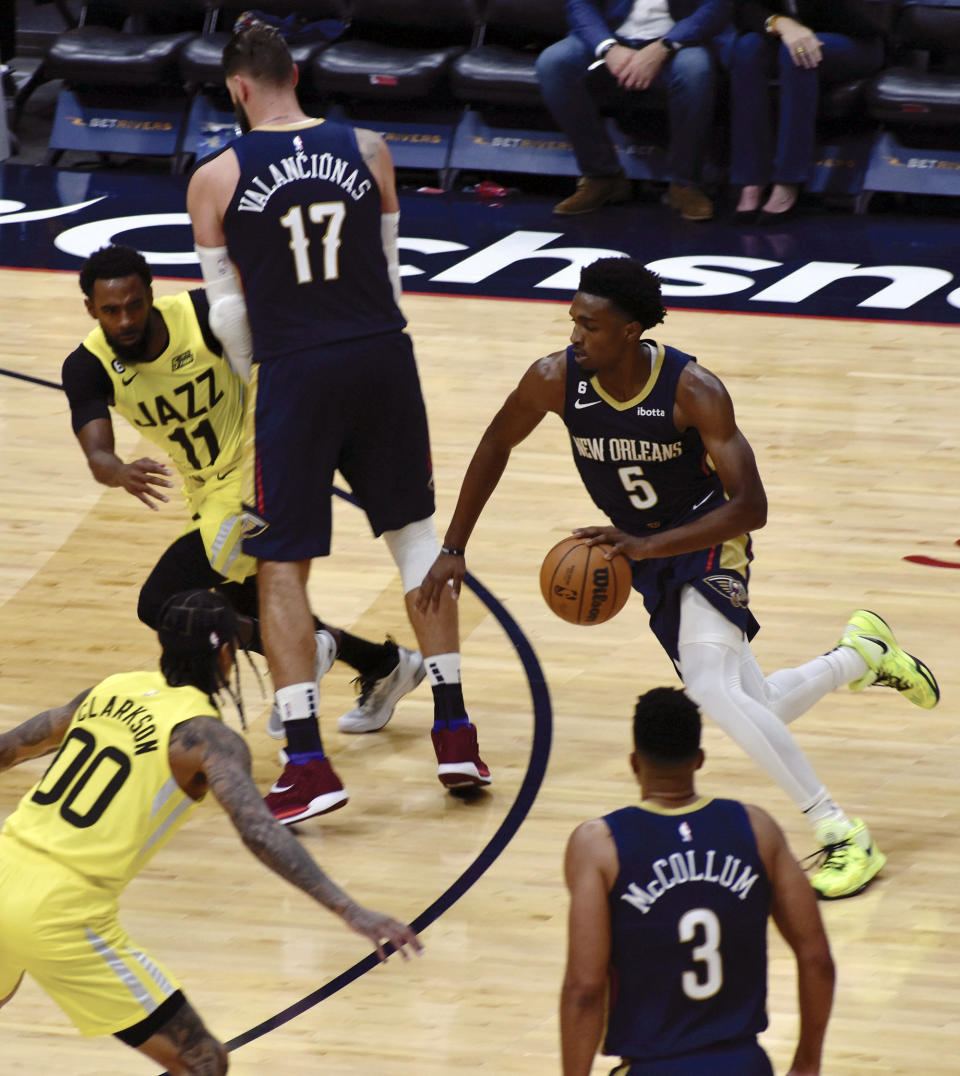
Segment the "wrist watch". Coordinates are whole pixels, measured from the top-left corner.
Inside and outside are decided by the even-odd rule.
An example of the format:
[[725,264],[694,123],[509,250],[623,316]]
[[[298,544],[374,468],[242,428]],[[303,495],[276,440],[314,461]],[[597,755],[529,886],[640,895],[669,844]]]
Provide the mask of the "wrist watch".
[[673,55],[682,48],[681,43],[663,37],[659,39],[660,45],[666,50],[668,54]]

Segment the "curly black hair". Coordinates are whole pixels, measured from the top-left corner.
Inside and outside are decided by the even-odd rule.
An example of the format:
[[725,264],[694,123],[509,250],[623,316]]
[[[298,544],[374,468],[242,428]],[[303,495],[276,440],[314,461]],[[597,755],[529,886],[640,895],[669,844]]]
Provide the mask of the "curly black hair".
[[142,279],[148,289],[152,283],[152,275],[146,260],[137,250],[121,245],[109,245],[98,250],[88,257],[82,265],[79,276],[79,286],[87,298],[92,298],[95,282],[99,279],[120,279],[136,274]]
[[681,688],[658,687],[639,696],[635,711],[633,728],[634,744],[637,752],[658,762],[669,764],[689,762],[699,751],[702,723],[699,709]]
[[620,257],[608,257],[596,260],[581,271],[579,291],[608,300],[624,316],[633,321],[638,321],[645,331],[662,322],[667,314],[662,302],[660,277],[632,258]]

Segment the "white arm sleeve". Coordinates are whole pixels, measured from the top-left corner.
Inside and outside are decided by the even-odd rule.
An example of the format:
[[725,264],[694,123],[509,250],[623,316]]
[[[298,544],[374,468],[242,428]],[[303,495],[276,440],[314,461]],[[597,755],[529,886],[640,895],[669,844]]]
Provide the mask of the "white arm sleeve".
[[244,297],[236,270],[228,256],[226,246],[210,247],[196,246],[209,304],[209,320],[211,329],[223,345],[227,359],[235,373],[245,381],[249,381],[252,361],[252,341]]
[[399,307],[402,297],[402,287],[401,283],[398,251],[399,211],[389,213],[383,213],[381,217],[381,235],[383,248],[386,259],[389,278],[393,291],[395,301]]

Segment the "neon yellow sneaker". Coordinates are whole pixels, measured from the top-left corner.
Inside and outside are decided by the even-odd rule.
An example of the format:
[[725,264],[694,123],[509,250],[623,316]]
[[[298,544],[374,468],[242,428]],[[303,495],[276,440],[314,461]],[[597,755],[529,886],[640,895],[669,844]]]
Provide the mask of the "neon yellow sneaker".
[[851,616],[838,645],[851,647],[867,662],[868,672],[848,685],[852,691],[859,691],[873,684],[894,688],[914,704],[927,710],[937,706],[940,694],[936,678],[924,662],[899,647],[890,628],[880,616],[868,610],[857,610]]
[[833,823],[825,823],[817,829],[817,838],[823,841],[823,860],[818,870],[811,880],[811,884],[820,899],[829,900],[851,897],[861,892],[886,864],[886,858],[872,839],[864,822],[859,819],[851,819],[853,828],[839,840],[832,839],[828,829]]

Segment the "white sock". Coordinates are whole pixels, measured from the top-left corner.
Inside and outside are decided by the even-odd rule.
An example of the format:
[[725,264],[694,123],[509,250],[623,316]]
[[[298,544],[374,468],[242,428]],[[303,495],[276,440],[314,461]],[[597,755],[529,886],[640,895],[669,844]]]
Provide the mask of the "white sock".
[[275,694],[275,700],[283,722],[316,718],[318,710],[318,690],[316,682],[306,682],[286,686],[277,690]]
[[845,812],[833,801],[825,787],[821,787],[816,796],[806,805],[801,808],[818,838],[825,844],[838,843],[853,827]]
[[822,656],[823,660],[827,661],[835,668],[841,684],[847,684],[864,675],[870,669],[867,663],[853,647],[844,645],[835,648]]
[[461,684],[461,654],[456,652],[425,657],[424,662],[431,687],[446,684]]

